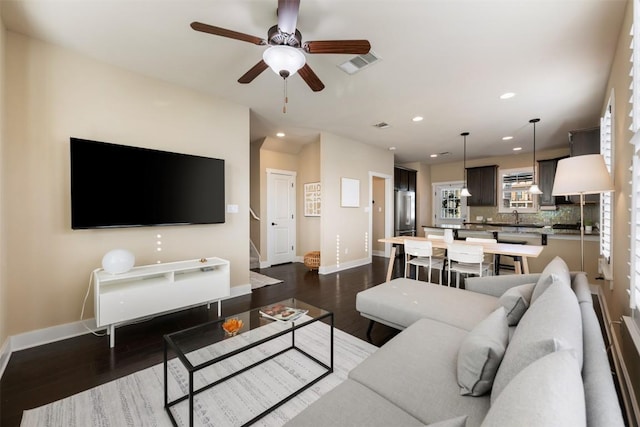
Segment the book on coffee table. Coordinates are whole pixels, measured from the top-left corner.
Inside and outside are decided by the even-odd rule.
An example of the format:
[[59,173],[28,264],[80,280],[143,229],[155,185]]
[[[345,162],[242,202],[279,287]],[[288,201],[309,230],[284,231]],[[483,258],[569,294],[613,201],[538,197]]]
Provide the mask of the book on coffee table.
[[260,311],[261,316],[274,320],[281,321],[291,321],[297,319],[308,312],[308,310],[294,308],[279,304],[272,306],[263,308]]

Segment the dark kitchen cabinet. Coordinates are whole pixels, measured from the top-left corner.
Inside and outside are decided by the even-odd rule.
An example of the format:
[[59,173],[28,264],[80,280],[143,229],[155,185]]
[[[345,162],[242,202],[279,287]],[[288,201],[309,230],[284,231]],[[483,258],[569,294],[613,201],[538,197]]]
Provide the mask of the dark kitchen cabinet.
[[557,169],[557,164],[560,158],[551,159],[538,161],[538,169],[539,187],[543,193],[539,197],[539,207],[548,206],[555,206],[559,204],[566,204],[568,200],[563,196],[553,196],[552,194],[556,171]]
[[[571,157],[590,154],[600,154],[600,127],[595,128],[569,131],[570,151],[570,155]],[[599,203],[600,199],[600,194],[589,194],[585,196],[585,203]],[[569,196],[572,202],[572,203],[579,204],[580,196]]]
[[588,129],[571,131],[569,132],[570,150],[570,157],[589,154],[600,154],[600,127]]
[[416,192],[417,171],[410,169],[399,167],[394,167],[394,184],[395,190],[401,191],[405,191]]
[[487,166],[471,168],[467,168],[467,186],[471,195],[471,196],[467,198],[467,206],[496,206],[497,202],[497,189],[496,185],[497,171],[497,165],[490,165],[492,166]]

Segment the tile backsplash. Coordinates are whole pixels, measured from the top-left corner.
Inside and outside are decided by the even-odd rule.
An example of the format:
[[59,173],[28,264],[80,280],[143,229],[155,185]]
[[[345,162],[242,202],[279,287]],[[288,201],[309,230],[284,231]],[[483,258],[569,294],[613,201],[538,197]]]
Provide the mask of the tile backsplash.
[[[519,213],[519,223],[530,223],[550,225],[561,223],[564,224],[574,224],[580,222],[580,205],[559,205],[555,211],[539,211],[536,213]],[[476,216],[482,216],[485,220],[492,217],[492,222],[514,222],[514,215],[510,213],[498,213],[498,207],[470,207],[470,216],[467,221],[472,222],[476,222]],[[584,207],[584,215],[585,223],[592,222],[595,226],[599,221],[599,204],[586,204]]]

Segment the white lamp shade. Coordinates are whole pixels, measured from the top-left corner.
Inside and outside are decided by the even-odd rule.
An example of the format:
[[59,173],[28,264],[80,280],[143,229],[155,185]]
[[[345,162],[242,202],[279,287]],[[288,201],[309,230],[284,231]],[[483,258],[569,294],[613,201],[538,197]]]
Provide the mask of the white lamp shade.
[[558,161],[552,194],[556,196],[582,194],[594,194],[612,191],[614,190],[610,175],[606,167],[603,156],[599,154],[592,154],[566,158]]
[[289,46],[271,46],[263,52],[263,59],[267,64],[276,74],[281,75],[281,71],[287,71],[289,76],[294,74],[305,65],[306,59],[304,54],[299,49]]
[[130,251],[123,249],[117,249],[109,251],[105,254],[102,260],[102,265],[104,270],[112,274],[120,274],[128,271],[135,265],[135,257]]
[[471,195],[467,188],[465,187],[463,188],[462,189],[460,195],[462,197],[470,197]]

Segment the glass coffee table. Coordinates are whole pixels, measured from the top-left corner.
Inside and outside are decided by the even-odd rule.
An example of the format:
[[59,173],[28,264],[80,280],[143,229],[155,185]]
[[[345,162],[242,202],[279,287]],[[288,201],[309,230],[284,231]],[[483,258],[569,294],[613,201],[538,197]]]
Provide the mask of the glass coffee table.
[[[307,378],[295,389],[273,393],[275,401],[266,403],[268,407],[250,419],[241,421],[243,426],[251,424],[299,394],[333,372],[334,362],[334,313],[313,306],[296,299],[288,299],[271,305],[258,308],[209,322],[164,336],[164,406],[173,425],[178,425],[174,412],[176,405],[188,401],[188,425],[194,426],[194,401],[200,394],[235,378],[268,363],[278,363],[279,357],[302,358],[315,367],[313,377]],[[328,336],[321,344],[323,355],[317,354],[318,344],[314,346],[315,354],[305,347],[305,338],[309,332],[303,328],[314,328],[313,324],[323,320],[327,325],[320,331]],[[177,398],[169,399],[169,366],[172,362],[171,369],[183,369],[186,373],[184,384]],[[221,325],[231,319],[235,319],[228,323],[242,322],[242,326],[235,335],[225,331]],[[273,390],[265,389],[260,394],[268,395]],[[286,370],[295,370],[296,363]],[[276,320],[272,317],[283,318],[292,320]]]

